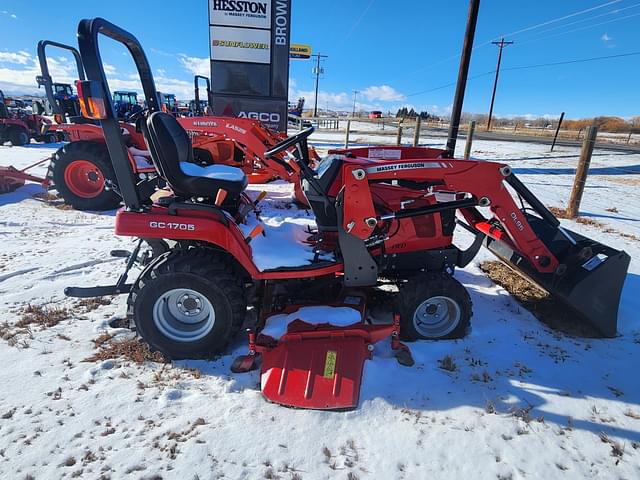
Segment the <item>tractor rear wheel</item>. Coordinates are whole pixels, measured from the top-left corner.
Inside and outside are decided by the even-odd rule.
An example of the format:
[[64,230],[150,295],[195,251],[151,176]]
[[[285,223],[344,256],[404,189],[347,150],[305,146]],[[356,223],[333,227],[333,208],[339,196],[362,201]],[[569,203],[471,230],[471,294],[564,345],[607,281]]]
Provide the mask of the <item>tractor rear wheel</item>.
[[56,134],[52,133],[47,133],[42,137],[42,141],[47,144],[54,143],[58,142],[57,141],[57,137]]
[[22,128],[13,128],[10,133],[9,136],[10,141],[13,146],[22,146],[28,144],[30,140],[29,134]]
[[401,335],[404,340],[411,341],[421,339],[428,339],[432,340],[462,338],[467,332],[472,314],[472,303],[469,295],[465,287],[447,273],[441,273],[427,272],[411,278],[405,283],[400,286],[397,298],[397,309],[401,317]]
[[174,250],[163,255],[144,271],[134,285],[128,298],[129,314],[139,335],[154,350],[159,351],[170,359],[192,359],[211,358],[221,353],[238,332],[246,316],[246,304],[240,279],[234,272],[233,267],[221,257],[203,249]]
[[49,177],[52,187],[56,189],[66,203],[78,210],[94,210],[99,211],[115,209],[120,205],[121,199],[114,191],[105,189],[106,181],[109,180],[115,183],[115,175],[108,151],[104,145],[94,142],[79,141],[81,142],[72,142],[60,148],[53,156],[49,168]]

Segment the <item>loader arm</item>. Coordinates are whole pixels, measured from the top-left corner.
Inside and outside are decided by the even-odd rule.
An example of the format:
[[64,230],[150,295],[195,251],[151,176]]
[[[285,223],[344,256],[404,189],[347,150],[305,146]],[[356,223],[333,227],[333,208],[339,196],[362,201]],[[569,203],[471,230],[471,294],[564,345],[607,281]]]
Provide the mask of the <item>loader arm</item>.
[[[492,238],[506,243],[523,256],[541,273],[553,273],[561,263],[534,231],[505,184],[505,180],[513,174],[507,165],[489,162],[437,159],[428,161],[422,160],[404,161],[393,163],[372,162],[365,165],[348,164],[344,166],[343,176],[346,192],[351,201],[345,203],[343,229],[364,240],[370,237],[381,222],[429,214],[450,209],[460,210],[466,221],[476,230]],[[389,183],[403,180],[430,185],[430,192],[453,192],[464,195],[461,199],[413,209],[407,208],[385,215],[380,215],[376,210],[371,195],[370,185],[376,183]],[[492,218],[485,218],[475,206],[488,207],[493,214]]]

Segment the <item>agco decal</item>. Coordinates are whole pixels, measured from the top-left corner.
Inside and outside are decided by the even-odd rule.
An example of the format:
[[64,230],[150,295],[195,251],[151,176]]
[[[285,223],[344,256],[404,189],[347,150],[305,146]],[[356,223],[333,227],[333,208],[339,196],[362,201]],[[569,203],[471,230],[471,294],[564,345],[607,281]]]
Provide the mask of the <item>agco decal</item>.
[[374,167],[367,168],[367,173],[379,173],[396,171],[403,170],[408,170],[428,168],[428,169],[439,168],[447,168],[448,164],[444,162],[414,162],[410,163],[403,163],[383,165]]
[[148,226],[153,229],[165,229],[170,230],[191,231],[197,230],[194,224],[179,223],[165,222],[161,222],[151,221]]
[[281,117],[279,113],[257,112],[241,112],[238,114],[238,118],[247,118],[261,121],[262,122],[269,122],[278,123]]

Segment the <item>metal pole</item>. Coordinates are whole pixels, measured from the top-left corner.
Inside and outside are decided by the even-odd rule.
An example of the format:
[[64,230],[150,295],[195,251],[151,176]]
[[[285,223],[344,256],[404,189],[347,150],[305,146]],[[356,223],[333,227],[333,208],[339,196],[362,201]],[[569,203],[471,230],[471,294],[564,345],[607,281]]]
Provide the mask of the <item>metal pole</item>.
[[558,123],[553,142],[550,150],[552,153],[556,144],[557,138],[564,118],[565,112],[562,112]]
[[576,218],[579,213],[580,204],[582,198],[592,156],[597,137],[598,129],[595,125],[588,128],[583,142],[581,154],[575,178],[574,184],[569,201],[568,207],[566,212],[568,218]]
[[471,151],[473,140],[473,138],[476,126],[476,121],[471,121],[469,127],[469,131],[467,137],[465,148],[464,157],[465,161],[470,159]]
[[493,91],[491,101],[487,126],[487,131],[490,131],[493,111],[495,98],[499,76],[500,69],[501,63],[502,53],[505,46],[513,44],[513,42],[505,42],[504,37],[503,37],[500,42],[491,42],[495,45],[499,45],[499,52],[495,78],[493,87]]
[[480,0],[470,0],[466,31],[464,39],[456,89],[450,122],[446,151],[446,156],[451,159],[454,155],[465,93],[469,67],[476,27],[479,8],[480,4]]
[[354,90],[353,93],[354,94],[353,107],[352,117],[355,118],[356,110],[356,104],[357,94],[360,92],[356,90]]

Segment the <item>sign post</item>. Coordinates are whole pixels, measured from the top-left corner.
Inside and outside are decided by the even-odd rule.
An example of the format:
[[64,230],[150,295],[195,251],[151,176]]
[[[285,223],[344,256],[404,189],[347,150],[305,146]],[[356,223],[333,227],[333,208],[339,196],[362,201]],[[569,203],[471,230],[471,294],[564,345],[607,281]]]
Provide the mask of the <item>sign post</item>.
[[256,119],[272,129],[283,132],[287,127],[290,40],[291,0],[209,0],[209,14],[211,79],[214,115]]

